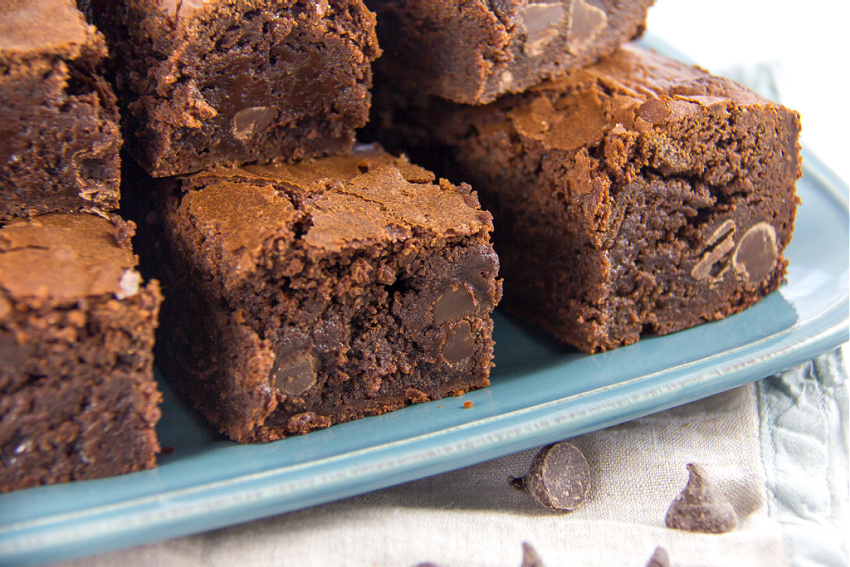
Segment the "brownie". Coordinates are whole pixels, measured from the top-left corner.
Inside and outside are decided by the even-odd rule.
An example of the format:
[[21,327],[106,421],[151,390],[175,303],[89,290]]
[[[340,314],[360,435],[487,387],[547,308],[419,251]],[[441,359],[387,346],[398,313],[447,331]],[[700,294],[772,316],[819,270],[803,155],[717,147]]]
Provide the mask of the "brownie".
[[647,10],[654,0],[550,0],[546,1],[512,0],[455,0],[439,1],[417,0],[366,0],[367,5],[377,13],[379,41],[384,53],[377,65],[377,82],[438,96],[460,103],[477,104],[490,102],[502,94],[521,92],[543,80],[591,63],[613,52],[622,44],[643,34]]
[[[450,395],[457,395],[488,385],[493,351],[491,312],[501,297],[501,281],[496,278],[499,264],[489,239],[493,223],[467,184],[456,187],[402,158],[395,158],[373,146],[358,146],[350,155],[321,158],[292,165],[247,166],[234,169],[214,168],[192,176],[161,181],[160,205],[147,228],[155,240],[148,248],[156,254],[149,264],[160,273],[169,292],[163,307],[159,363],[175,384],[222,432],[239,442],[268,441]],[[142,194],[147,193],[144,182],[138,182]]]
[[114,59],[116,88],[124,112],[123,125],[129,152],[154,177],[195,172],[209,166],[298,159],[347,151],[353,146],[354,130],[367,122],[370,103],[371,63],[378,55],[374,15],[358,0],[241,0],[237,2],[220,0],[90,0],[88,10],[93,21],[105,32]]
[[159,404],[161,397],[152,375],[152,350],[160,298],[158,282],[152,281],[143,286],[129,242],[134,227],[115,217],[110,221],[99,216],[80,213],[55,213],[27,219],[14,219],[0,230],[0,361],[0,492],[68,481],[104,477],[153,467],[159,449],[154,427],[160,416]]
[[451,153],[449,177],[467,179],[481,196],[482,205],[494,214],[494,244],[502,263],[505,280],[505,309],[589,353],[636,342],[643,333],[661,335],[740,312],[777,288],[784,279],[787,265],[782,252],[790,240],[798,202],[794,186],[800,175],[799,114],[730,81],[630,44],[599,63],[479,108],[434,101],[394,110],[395,129],[423,158],[441,159]]
[[13,217],[60,211],[95,210],[106,211],[118,208],[120,169],[119,150],[122,142],[115,96],[107,82],[99,75],[99,66],[106,56],[105,40],[92,26],[88,25],[71,0],[3,0],[0,4],[0,151],[0,222]]

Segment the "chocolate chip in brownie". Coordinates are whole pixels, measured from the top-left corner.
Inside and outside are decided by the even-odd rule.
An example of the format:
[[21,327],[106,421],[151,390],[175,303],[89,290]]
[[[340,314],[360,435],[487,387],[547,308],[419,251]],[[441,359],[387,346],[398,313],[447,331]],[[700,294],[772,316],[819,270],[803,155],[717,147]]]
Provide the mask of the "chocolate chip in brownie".
[[309,351],[290,353],[284,356],[279,355],[276,360],[271,372],[274,385],[284,394],[292,396],[302,395],[315,385],[316,379],[315,359]]
[[521,567],[545,567],[545,565],[534,547],[529,542],[523,542],[522,545],[523,555]]
[[593,42],[600,33],[604,31],[608,23],[608,18],[605,11],[583,0],[570,0],[570,14],[571,20],[569,29],[567,46],[569,52],[576,55],[590,48]]
[[260,134],[265,133],[278,117],[278,110],[274,108],[266,106],[257,106],[244,109],[236,113],[233,118],[231,130],[234,137],[242,142],[246,142],[252,138],[255,134]]
[[441,355],[446,362],[453,365],[461,362],[472,357],[475,352],[475,343],[470,324],[468,321],[461,321],[458,323],[450,326],[446,334],[446,338],[441,348]]
[[691,272],[692,277],[697,280],[702,280],[707,278],[720,279],[725,272],[725,268],[719,268],[724,257],[735,248],[734,236],[736,229],[735,221],[727,219],[718,226],[706,242],[706,249],[699,261],[694,267]]
[[465,285],[461,284],[456,284],[447,288],[434,304],[434,312],[433,316],[435,324],[440,325],[447,322],[458,320],[476,313],[477,307],[473,295]]
[[553,510],[573,511],[585,500],[590,488],[590,473],[589,466],[584,456],[578,448],[566,442],[544,446],[536,455],[527,474],[519,478],[512,478],[508,481],[513,487],[527,492],[539,503]]
[[718,493],[710,482],[703,468],[699,465],[690,463],[686,466],[689,471],[689,481],[684,490],[675,498],[668,511],[665,520],[666,527],[693,532],[710,533],[722,533],[733,531],[737,526],[737,519],[734,509],[725,497]]
[[562,2],[553,3],[531,2],[520,11],[520,24],[525,34],[525,42],[522,48],[526,54],[532,56],[540,55],[544,47],[560,34],[558,25],[566,15]]
[[745,280],[748,285],[757,285],[774,272],[779,255],[777,244],[776,230],[772,225],[766,222],[760,222],[751,227],[744,235],[738,245],[733,256],[733,265],[735,269]]

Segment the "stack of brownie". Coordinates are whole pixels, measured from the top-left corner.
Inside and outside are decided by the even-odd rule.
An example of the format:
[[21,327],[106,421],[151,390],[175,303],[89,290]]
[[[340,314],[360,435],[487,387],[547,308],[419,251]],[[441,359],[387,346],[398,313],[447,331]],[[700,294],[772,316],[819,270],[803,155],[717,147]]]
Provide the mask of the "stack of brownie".
[[791,237],[798,199],[794,187],[800,175],[799,115],[741,86],[628,42],[641,34],[651,0],[471,1],[375,0],[379,40],[385,52],[377,64],[375,102],[370,134],[392,151],[403,151],[446,177],[470,182],[494,217],[494,244],[501,261],[507,311],[585,352],[603,351],[632,343],[647,334],[661,335],[728,316],[755,303],[782,283],[788,265],[782,254]]
[[83,17],[71,0],[8,0],[0,4],[0,184],[0,492],[71,480],[97,478],[153,467],[159,449],[154,427],[160,416],[160,395],[152,374],[152,351],[160,297],[158,282],[142,283],[130,242],[135,226],[108,212],[118,207],[121,141],[114,93],[97,71],[106,54],[105,40]]
[[491,313],[501,296],[497,259],[490,242],[492,220],[468,185],[455,186],[373,145],[355,146],[355,130],[368,122],[372,63],[379,55],[374,16],[360,0],[259,0],[184,2],[93,0],[87,6],[91,18],[107,36],[130,162],[124,169],[124,209],[138,220],[143,268],[162,281],[165,295],[156,361],[176,386],[225,434],[239,442],[267,441],[487,386],[493,355]]

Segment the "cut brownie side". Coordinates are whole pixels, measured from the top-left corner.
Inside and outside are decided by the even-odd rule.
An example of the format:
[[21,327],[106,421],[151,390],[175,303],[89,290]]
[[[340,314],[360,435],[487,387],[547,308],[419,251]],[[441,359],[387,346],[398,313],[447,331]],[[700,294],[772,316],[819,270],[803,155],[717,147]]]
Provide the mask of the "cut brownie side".
[[239,169],[216,169],[171,182],[179,185],[159,210],[162,228],[148,227],[166,241],[152,248],[161,252],[160,268],[170,293],[163,307],[162,362],[169,376],[222,431],[239,442],[267,441],[449,395],[457,395],[487,385],[493,352],[491,312],[501,297],[501,282],[497,280],[498,260],[490,244],[491,219],[467,187],[435,182],[431,173],[366,145],[349,156],[324,158],[296,165],[252,166]]
[[460,103],[477,104],[490,102],[502,94],[521,92],[543,80],[591,63],[613,52],[621,45],[643,33],[647,10],[654,0],[634,0],[627,2],[612,0],[559,0],[553,1],[513,0],[487,1],[367,0],[367,5],[377,13],[379,42],[385,53],[377,63],[377,81],[392,87],[435,95]]
[[48,214],[29,220],[14,220],[0,230],[0,371],[0,492],[54,483],[109,476],[153,467],[159,449],[154,427],[160,416],[159,404],[161,397],[152,375],[152,350],[160,300],[159,285],[153,281],[142,287],[139,273],[134,270],[136,260],[128,246],[133,227],[116,218],[113,223],[93,214]]
[[603,62],[481,108],[447,104],[398,112],[414,119],[397,129],[433,157],[455,151],[455,176],[471,182],[494,217],[494,241],[505,272],[505,308],[550,332],[589,353],[636,342],[641,334],[665,334],[740,311],[777,288],[783,280],[787,264],[781,253],[791,238],[797,203],[795,184],[800,174],[799,115],[734,83],[629,44]]
[[48,212],[88,210],[112,210],[118,207],[119,195],[121,137],[115,96],[108,85],[98,74],[98,67],[107,54],[103,37],[87,24],[71,0],[38,0],[26,2],[11,0],[0,3],[0,171],[0,220]]
[[315,0],[304,2],[289,0],[255,0],[188,2],[145,0],[91,0],[89,9],[95,22],[106,34],[114,59],[119,98],[125,111],[124,124],[130,153],[154,177],[194,172],[213,165],[289,160],[347,151],[354,142],[354,129],[366,124],[370,103],[371,63],[378,55],[374,16],[359,0]]

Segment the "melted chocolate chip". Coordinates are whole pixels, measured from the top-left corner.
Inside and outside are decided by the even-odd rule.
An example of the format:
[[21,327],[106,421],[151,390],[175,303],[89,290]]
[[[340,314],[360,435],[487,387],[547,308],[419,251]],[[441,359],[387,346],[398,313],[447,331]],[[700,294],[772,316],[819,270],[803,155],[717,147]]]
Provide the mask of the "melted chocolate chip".
[[725,268],[719,271],[717,268],[721,261],[735,246],[734,238],[736,227],[735,223],[731,219],[727,219],[717,228],[713,232],[706,242],[706,249],[701,258],[694,267],[691,272],[691,276],[696,280],[700,280],[708,278],[716,279],[720,279],[725,272]]
[[465,360],[473,356],[475,352],[475,344],[470,323],[466,321],[462,321],[456,324],[452,325],[446,333],[446,338],[441,350],[441,354],[444,360],[450,364],[455,364]]
[[510,479],[510,484],[515,488],[526,491],[539,503],[551,509],[569,511],[574,510],[585,500],[590,488],[590,473],[589,466],[584,456],[578,448],[566,442],[544,446],[536,455],[527,474],[523,477]]
[[772,274],[777,264],[778,254],[776,231],[772,225],[766,222],[760,222],[747,230],[737,247],[733,257],[733,264],[735,269],[745,280],[749,284],[758,284]]
[[571,53],[576,54],[586,49],[593,41],[607,26],[607,15],[605,11],[583,0],[571,0],[571,20],[568,38],[568,48]]
[[521,567],[543,567],[545,565],[534,547],[529,542],[522,542],[522,548],[523,554]]
[[555,3],[529,3],[520,13],[520,23],[526,34],[526,41],[523,50],[531,56],[539,55],[547,44],[559,35],[560,31],[559,25],[566,15],[562,2]]
[[724,533],[734,530],[737,526],[737,518],[734,510],[729,502],[713,488],[701,466],[694,464],[688,464],[689,480],[684,490],[675,498],[666,515],[665,522],[666,526],[670,528],[694,532],[711,533]]
[[244,109],[236,113],[232,120],[232,126],[231,130],[234,137],[243,142],[248,140],[256,134],[264,132],[277,118],[279,112],[274,108],[263,106],[257,106]]
[[447,289],[437,300],[434,307],[434,323],[438,325],[451,321],[455,321],[476,313],[476,307],[475,300],[471,292],[462,284],[458,284]]
[[306,392],[315,385],[316,381],[315,361],[310,352],[297,352],[282,356],[278,356],[273,367],[271,374],[272,383],[285,395],[297,396]]

